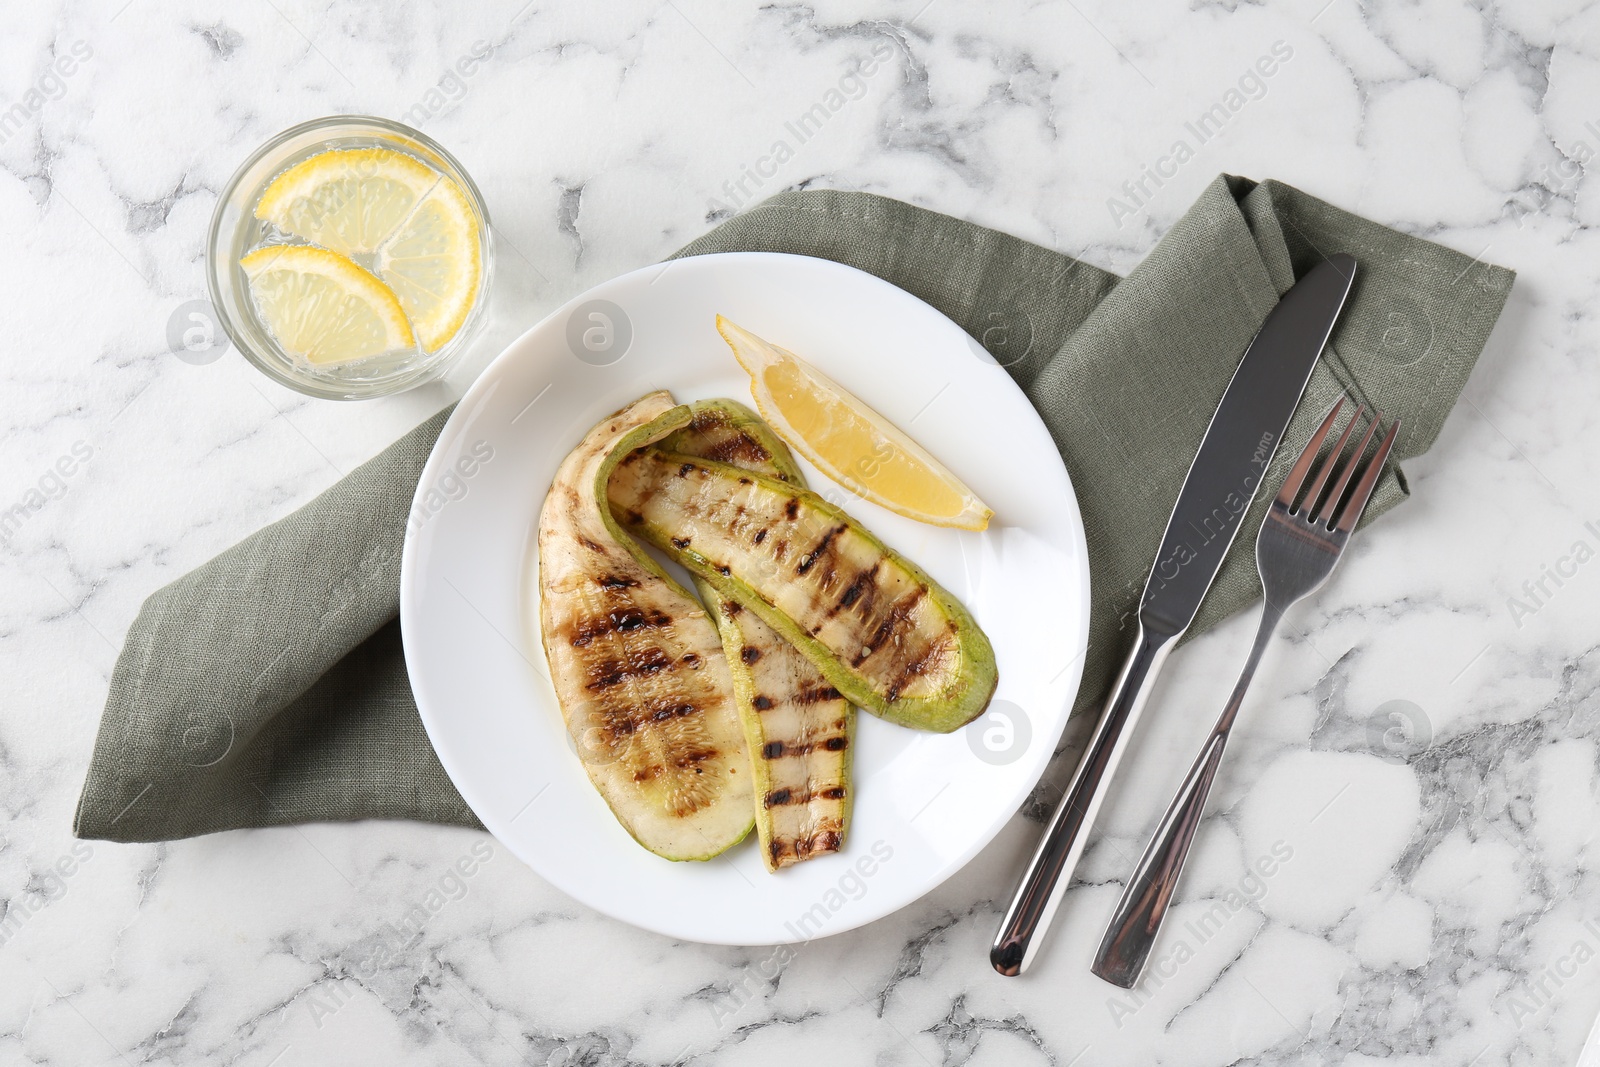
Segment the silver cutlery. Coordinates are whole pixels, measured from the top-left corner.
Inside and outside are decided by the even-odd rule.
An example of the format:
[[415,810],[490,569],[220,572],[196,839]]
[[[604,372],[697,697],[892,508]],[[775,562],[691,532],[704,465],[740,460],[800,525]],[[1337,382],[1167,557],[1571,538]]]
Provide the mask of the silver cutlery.
[[1600,1019],[1597,1019],[1590,1031],[1575,1067],[1600,1067]]
[[1021,881],[990,952],[991,965],[1002,975],[1017,976],[1032,963],[1084,848],[1087,835],[1160,668],[1175,642],[1188,628],[1217,573],[1283,435],[1353,283],[1357,263],[1350,255],[1336,254],[1310,270],[1271,310],[1242,358],[1201,441],[1171,515],[1142,596],[1133,648],[1097,721],[1084,754]]
[[1325,459],[1318,463],[1318,454],[1345,403],[1343,398],[1334,405],[1289,472],[1262,525],[1256,545],[1257,565],[1264,591],[1264,604],[1256,638],[1233,693],[1129,880],[1091,968],[1096,975],[1116,985],[1131,989],[1140,977],[1168,909],[1238,711],[1266,647],[1287,609],[1320,589],[1334,570],[1370,497],[1399,431],[1399,420],[1392,423],[1370,458],[1362,460],[1381,421],[1381,413],[1373,418],[1353,450],[1346,447],[1366,408],[1359,405]]

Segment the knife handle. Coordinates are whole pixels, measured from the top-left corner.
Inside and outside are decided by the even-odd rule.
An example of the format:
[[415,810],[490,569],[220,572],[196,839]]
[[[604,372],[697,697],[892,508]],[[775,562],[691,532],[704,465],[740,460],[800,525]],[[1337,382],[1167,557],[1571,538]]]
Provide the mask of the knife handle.
[[1160,668],[1179,634],[1152,630],[1141,620],[1135,645],[1100,716],[1080,762],[1017,889],[990,952],[991,965],[1003,976],[1018,976],[1030,966],[1070,880],[1070,876],[1084,850],[1089,831]]

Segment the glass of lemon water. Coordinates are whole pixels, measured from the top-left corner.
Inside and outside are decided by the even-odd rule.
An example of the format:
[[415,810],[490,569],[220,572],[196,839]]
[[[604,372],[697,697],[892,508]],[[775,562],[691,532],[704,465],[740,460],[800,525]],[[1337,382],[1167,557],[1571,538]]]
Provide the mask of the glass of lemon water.
[[267,375],[306,394],[333,399],[358,399],[395,393],[439,377],[458,359],[483,320],[493,261],[489,215],[478,190],[461,165],[431,138],[398,122],[368,116],[331,116],[291,127],[265,143],[235,173],[213,212],[207,247],[208,286],[218,320],[245,357]]

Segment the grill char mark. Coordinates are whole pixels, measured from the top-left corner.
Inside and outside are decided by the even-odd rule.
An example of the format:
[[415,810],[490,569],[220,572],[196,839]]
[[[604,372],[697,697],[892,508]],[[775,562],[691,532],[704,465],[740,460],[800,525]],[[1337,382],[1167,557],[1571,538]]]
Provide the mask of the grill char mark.
[[669,446],[670,450],[683,451],[699,458],[749,469],[764,470],[772,465],[773,456],[757,438],[734,423],[725,412],[710,408],[699,411],[679,434],[679,438],[688,438],[694,445],[690,449],[674,444]]
[[791,806],[805,804],[815,799],[838,800],[843,799],[846,793],[846,788],[840,784],[816,791],[798,790],[786,787],[768,792],[763,799],[763,805],[768,808]]
[[601,618],[592,620],[579,627],[570,639],[571,646],[579,648],[585,647],[598,638],[613,633],[628,633],[646,629],[663,628],[672,625],[673,619],[658,609],[642,610],[633,606],[617,611],[613,611]]
[[914,590],[895,603],[864,645],[863,650],[854,657],[852,665],[859,666],[882,646],[884,642],[905,624],[909,622],[916,606],[926,594],[928,590],[925,585],[918,585]]
[[[633,735],[642,731],[660,731],[667,728],[666,724],[700,714],[704,709],[671,693],[639,705],[629,703],[600,710],[597,717],[600,721],[591,729],[609,750],[623,749],[623,758],[627,758],[627,750]],[[673,761],[675,766],[688,767],[718,756],[719,752],[714,747],[698,744],[683,753]],[[660,773],[664,768],[658,760],[654,766],[637,768],[634,776],[636,781],[643,781]]]
[[676,717],[683,717],[694,713],[697,709],[692,703],[682,703],[674,706],[660,708],[649,715],[650,720],[656,722],[664,722]]
[[591,691],[600,692],[635,678],[649,676],[671,667],[672,661],[660,648],[652,647],[638,652],[629,663],[610,659],[587,665],[587,672],[590,679],[585,688]]
[[785,758],[803,757],[818,749],[834,752],[841,751],[847,747],[847,739],[841,735],[818,741],[788,742],[780,741],[769,741],[763,746],[762,753],[763,758],[770,760]]
[[948,629],[937,638],[928,642],[922,651],[909,660],[898,672],[885,694],[888,700],[895,700],[913,679],[925,673],[930,664],[945,652],[952,631]]
[[828,552],[835,538],[849,529],[847,524],[841,524],[828,530],[806,556],[801,559],[796,568],[797,575],[806,575],[823,555]]
[[701,458],[716,462],[743,467],[759,466],[767,464],[772,458],[769,452],[753,437],[740,431],[712,445],[704,451]]
[[807,843],[807,852],[836,852],[841,846],[841,834],[835,830],[825,830],[817,832]]
[[851,607],[861,600],[863,611],[869,611],[875,599],[877,576],[880,566],[876,561],[871,567],[858,573],[856,577],[846,589],[837,602],[828,609],[827,615],[831,617],[840,611]]

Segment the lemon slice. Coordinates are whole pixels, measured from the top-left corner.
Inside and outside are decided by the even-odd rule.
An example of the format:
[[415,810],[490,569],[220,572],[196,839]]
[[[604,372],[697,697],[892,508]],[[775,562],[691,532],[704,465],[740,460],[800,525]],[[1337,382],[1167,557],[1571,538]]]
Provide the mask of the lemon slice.
[[284,231],[346,256],[372,253],[398,228],[441,177],[439,173],[405,153],[380,148],[330,150],[311,156],[280,174],[268,185],[255,209],[255,215]]
[[392,287],[412,321],[424,349],[430,353],[449,341],[463,325],[477,298],[483,272],[478,215],[457,182],[445,177],[425,195],[412,213],[377,251],[376,268],[378,275]]
[[869,500],[906,517],[934,525],[976,530],[985,530],[993,513],[973,492],[923,448],[868,405],[792,353],[769,343],[718,315],[717,328],[752,379],[752,394],[758,409],[776,432],[831,478]]
[[369,272],[347,258],[327,250],[310,246],[278,245],[259,248],[239,261],[248,278],[257,313],[284,351],[318,365],[327,366],[415,346],[414,333],[395,294]]

